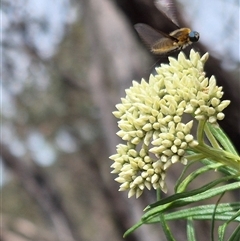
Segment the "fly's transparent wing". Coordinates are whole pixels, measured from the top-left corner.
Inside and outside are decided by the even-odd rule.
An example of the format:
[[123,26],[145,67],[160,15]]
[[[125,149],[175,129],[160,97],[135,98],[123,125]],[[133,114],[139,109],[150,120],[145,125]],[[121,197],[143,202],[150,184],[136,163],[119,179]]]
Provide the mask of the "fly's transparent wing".
[[160,31],[158,31],[146,24],[142,23],[137,23],[139,24],[135,24],[134,26],[140,37],[145,43],[146,44],[150,46],[154,45],[157,42],[162,38],[168,38],[172,40],[173,41],[177,41],[177,39],[172,36],[169,35]]
[[177,10],[175,6],[174,1],[170,0],[155,0],[154,3],[155,5],[158,9],[159,10],[164,14],[178,27],[178,21],[176,15],[177,17]]
[[147,24],[139,23],[134,26],[140,37],[143,41],[154,54],[166,54],[175,50],[177,50],[177,47],[175,43],[179,42],[178,41],[177,39],[172,36],[169,35],[162,32],[159,32],[154,29],[148,25]]

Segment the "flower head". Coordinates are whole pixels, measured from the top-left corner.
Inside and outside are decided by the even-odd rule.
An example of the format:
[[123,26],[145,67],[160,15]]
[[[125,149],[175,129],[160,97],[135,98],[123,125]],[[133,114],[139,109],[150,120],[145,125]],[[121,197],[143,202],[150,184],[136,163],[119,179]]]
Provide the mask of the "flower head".
[[187,159],[185,155],[186,150],[199,145],[191,132],[194,120],[184,123],[183,118],[183,114],[189,114],[198,121],[203,120],[213,123],[224,118],[223,110],[231,101],[220,101],[223,94],[222,88],[217,86],[215,78],[212,76],[209,80],[205,75],[203,68],[208,56],[208,52],[202,57],[192,49],[188,60],[182,52],[178,55],[178,59],[169,58],[169,64],[163,64],[158,68],[156,68],[157,75],[151,75],[147,83],[143,78],[141,83],[133,82],[133,86],[126,90],[126,97],[121,99],[122,103],[115,106],[118,110],[113,112],[114,116],[120,119],[118,125],[120,129],[117,133],[126,143],[126,145],[121,144],[117,146],[117,154],[110,157],[114,162],[111,167],[118,176],[115,180],[120,183],[120,191],[129,190],[129,197],[136,195],[138,198],[142,193],[144,189],[159,188],[166,193],[167,189],[165,181],[166,172],[169,167],[176,162],[187,163]]

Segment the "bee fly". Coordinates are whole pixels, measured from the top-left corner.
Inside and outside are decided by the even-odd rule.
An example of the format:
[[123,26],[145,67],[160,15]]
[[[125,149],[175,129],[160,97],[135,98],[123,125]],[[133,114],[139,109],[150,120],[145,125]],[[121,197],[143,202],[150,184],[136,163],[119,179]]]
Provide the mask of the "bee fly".
[[[165,33],[160,31],[158,31],[146,24],[140,23],[139,23],[134,26],[140,37],[150,49],[153,54],[160,55],[167,55],[174,51],[176,51],[180,50],[193,43],[193,42],[197,42],[199,39],[199,33],[188,28],[179,28],[175,23],[174,25],[176,26],[176,30],[173,31],[169,33]],[[170,19],[169,20],[173,23]]]

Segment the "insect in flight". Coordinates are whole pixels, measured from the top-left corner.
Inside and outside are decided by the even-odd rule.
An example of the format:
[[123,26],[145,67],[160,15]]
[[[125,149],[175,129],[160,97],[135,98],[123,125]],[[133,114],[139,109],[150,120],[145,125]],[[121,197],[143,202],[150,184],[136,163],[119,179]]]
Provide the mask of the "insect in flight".
[[199,33],[188,28],[180,28],[174,23],[169,19],[174,25],[177,29],[169,33],[167,33],[160,31],[156,30],[148,25],[143,23],[139,23],[135,25],[134,26],[140,37],[150,49],[153,54],[160,55],[168,55],[173,52],[176,51],[180,50],[193,43],[198,41],[200,36],[199,37]]

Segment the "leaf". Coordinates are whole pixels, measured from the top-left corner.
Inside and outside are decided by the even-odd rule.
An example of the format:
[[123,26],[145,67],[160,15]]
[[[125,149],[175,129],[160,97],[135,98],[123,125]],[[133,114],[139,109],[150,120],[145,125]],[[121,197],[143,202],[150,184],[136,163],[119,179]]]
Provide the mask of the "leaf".
[[188,240],[195,241],[196,239],[194,229],[193,223],[193,219],[192,218],[188,218],[187,221],[187,236]]

